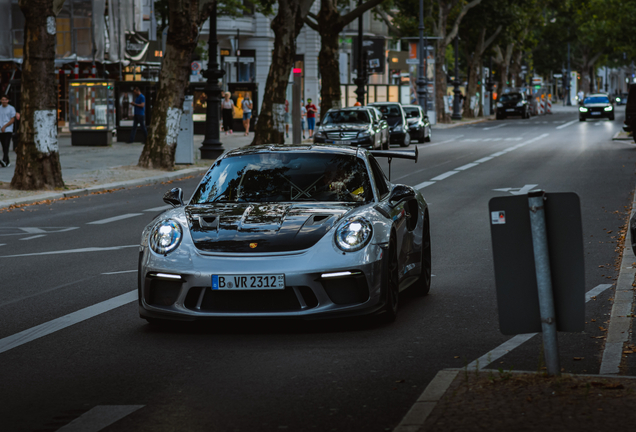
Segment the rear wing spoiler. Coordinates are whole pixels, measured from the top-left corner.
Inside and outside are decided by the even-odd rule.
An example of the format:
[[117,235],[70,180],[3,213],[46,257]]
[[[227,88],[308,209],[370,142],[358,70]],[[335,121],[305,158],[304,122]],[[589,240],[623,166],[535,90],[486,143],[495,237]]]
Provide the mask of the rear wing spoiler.
[[416,146],[413,151],[403,151],[381,150],[370,150],[369,153],[375,157],[384,157],[388,158],[389,168],[389,174],[388,176],[390,181],[391,175],[391,163],[393,158],[409,159],[414,160],[417,164],[419,153],[418,149]]

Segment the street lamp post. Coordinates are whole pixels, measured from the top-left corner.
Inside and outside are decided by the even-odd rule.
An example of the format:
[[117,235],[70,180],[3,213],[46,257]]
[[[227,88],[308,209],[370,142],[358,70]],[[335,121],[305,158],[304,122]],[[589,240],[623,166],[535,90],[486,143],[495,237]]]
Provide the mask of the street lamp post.
[[215,159],[225,151],[220,140],[220,134],[219,111],[221,87],[218,82],[225,74],[225,70],[220,70],[217,58],[217,49],[218,45],[217,34],[217,9],[216,2],[214,2],[212,8],[210,16],[209,35],[208,68],[201,74],[206,78],[207,82],[205,90],[207,100],[205,138],[200,149],[201,155],[201,159]]
[[455,41],[455,79],[453,83],[454,89],[454,96],[453,111],[451,119],[456,120],[462,120],[461,107],[461,97],[460,99],[461,92],[459,89],[460,82],[459,81],[458,55],[458,44],[459,36],[456,36]]
[[426,40],[426,44],[424,45],[423,37],[424,33],[423,12],[423,0],[420,0],[419,5],[419,69],[417,83],[418,102],[422,109],[425,116],[428,116],[428,93],[427,88],[428,86],[425,65],[425,58],[427,62],[428,54],[428,40]]
[[[357,95],[357,100],[361,105],[365,105],[365,96],[366,92],[365,87],[367,83],[366,64],[366,58],[363,52],[363,13],[358,20],[358,35],[357,48],[358,54],[357,77],[353,82],[358,86],[355,92]],[[357,4],[360,5],[360,0]]]
[[572,106],[571,99],[571,90],[570,88],[571,84],[571,80],[570,73],[571,75],[570,54],[570,44],[568,41],[567,62],[567,75],[566,79],[567,84],[566,89],[567,91],[566,96],[567,102],[567,106]]

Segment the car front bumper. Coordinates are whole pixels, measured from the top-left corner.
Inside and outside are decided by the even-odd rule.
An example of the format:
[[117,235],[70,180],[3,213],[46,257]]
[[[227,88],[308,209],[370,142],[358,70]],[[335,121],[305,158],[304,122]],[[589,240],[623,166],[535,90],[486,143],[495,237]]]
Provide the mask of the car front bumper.
[[583,112],[579,111],[579,118],[584,119],[607,118],[613,118],[615,115],[614,110],[609,111],[601,110],[596,110],[594,111],[590,110],[586,112]]
[[[383,250],[381,246],[372,244],[357,252],[343,254],[336,251],[332,254],[318,256],[314,248],[296,253],[243,255],[233,254],[203,254],[195,250],[181,251],[182,256],[170,254],[166,257],[158,255],[146,248],[140,252],[138,286],[140,317],[145,318],[190,321],[202,319],[235,318],[298,318],[309,319],[370,314],[379,310],[384,304],[381,290]],[[212,274],[230,275],[275,274],[285,274],[285,290],[212,290]],[[340,272],[352,272],[349,276],[335,277],[328,275]],[[172,275],[179,279],[167,279],[156,274]]]
[[506,107],[502,108],[497,108],[497,114],[501,116],[523,116],[525,112],[526,108],[522,107],[512,107],[514,108]]

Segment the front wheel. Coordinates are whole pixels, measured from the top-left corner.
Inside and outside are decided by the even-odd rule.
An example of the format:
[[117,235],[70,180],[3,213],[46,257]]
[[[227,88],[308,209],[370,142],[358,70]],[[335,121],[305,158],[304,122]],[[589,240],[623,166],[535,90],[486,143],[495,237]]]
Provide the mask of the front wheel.
[[424,141],[427,142],[431,142],[432,136],[432,130],[429,128],[428,134],[425,139]]
[[587,120],[584,118],[580,117],[579,120],[580,122],[584,122]]
[[389,150],[390,146],[389,145],[389,141],[387,140],[382,143],[381,148],[383,150]]
[[402,146],[400,147],[406,147],[410,146],[410,142],[411,138],[409,133],[407,132],[405,135],[405,137],[403,143],[399,144]]

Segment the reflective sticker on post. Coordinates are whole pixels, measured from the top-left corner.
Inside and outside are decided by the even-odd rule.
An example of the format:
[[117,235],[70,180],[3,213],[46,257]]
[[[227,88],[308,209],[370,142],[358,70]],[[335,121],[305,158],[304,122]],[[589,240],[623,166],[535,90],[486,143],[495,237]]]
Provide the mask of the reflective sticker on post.
[[505,212],[503,211],[493,211],[495,212],[491,212],[491,223],[494,224],[505,224]]

